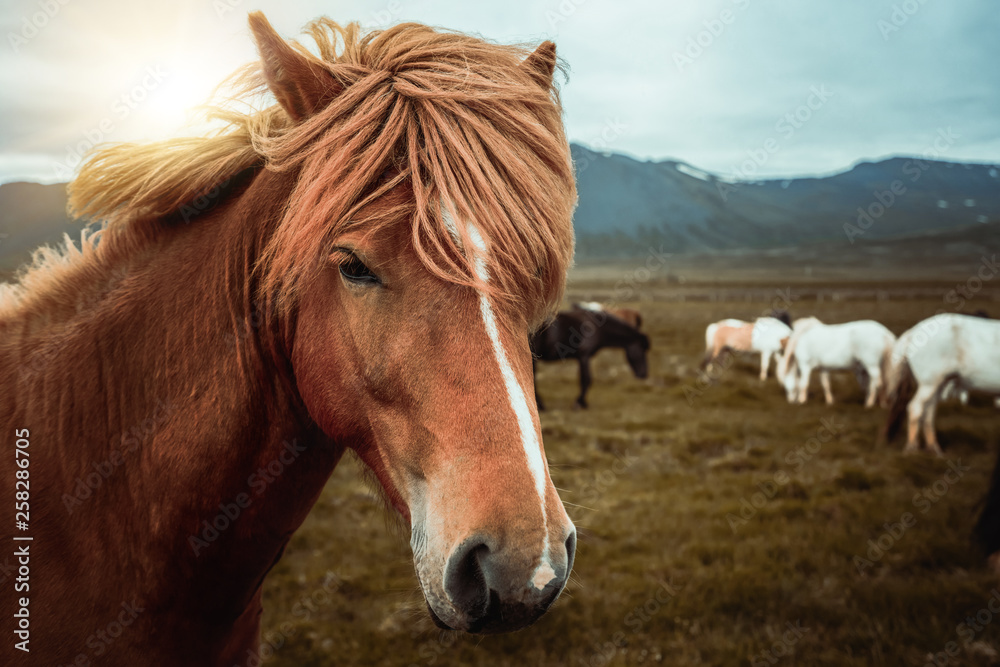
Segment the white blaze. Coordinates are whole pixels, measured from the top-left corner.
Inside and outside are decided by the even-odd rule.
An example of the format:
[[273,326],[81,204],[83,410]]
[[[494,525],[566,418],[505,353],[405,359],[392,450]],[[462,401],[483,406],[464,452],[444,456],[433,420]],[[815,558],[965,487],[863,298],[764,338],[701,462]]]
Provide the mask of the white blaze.
[[[502,376],[511,406],[516,417],[528,465],[540,500],[543,523],[544,539],[541,561],[530,583],[540,590],[556,576],[548,560],[549,542],[546,511],[545,486],[546,465],[541,453],[541,445],[532,417],[532,413],[523,389],[517,379],[501,342],[495,316],[487,295],[479,292],[480,310],[489,339]],[[477,278],[485,283],[489,278],[486,259],[487,251],[485,242],[476,228],[471,223],[466,228],[473,245],[474,263]],[[445,218],[450,230],[454,229],[454,222],[446,212]]]

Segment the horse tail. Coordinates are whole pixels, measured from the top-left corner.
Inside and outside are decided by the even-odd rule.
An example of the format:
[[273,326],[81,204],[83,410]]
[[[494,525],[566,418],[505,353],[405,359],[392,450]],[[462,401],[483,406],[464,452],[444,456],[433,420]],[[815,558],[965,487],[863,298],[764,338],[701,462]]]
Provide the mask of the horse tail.
[[883,348],[879,366],[880,366],[881,385],[878,392],[877,399],[878,405],[883,408],[889,407],[889,401],[888,380],[889,376],[892,371],[892,358],[896,340],[890,333],[886,339],[886,343]]
[[991,478],[989,489],[979,517],[973,529],[973,538],[983,549],[987,556],[1000,551],[1000,456],[998,456]]
[[888,414],[879,435],[879,443],[888,444],[898,432],[906,411],[906,407],[916,391],[916,382],[909,363],[904,352],[908,339],[904,336],[899,339],[883,360],[885,367],[884,376],[886,401],[888,405]]

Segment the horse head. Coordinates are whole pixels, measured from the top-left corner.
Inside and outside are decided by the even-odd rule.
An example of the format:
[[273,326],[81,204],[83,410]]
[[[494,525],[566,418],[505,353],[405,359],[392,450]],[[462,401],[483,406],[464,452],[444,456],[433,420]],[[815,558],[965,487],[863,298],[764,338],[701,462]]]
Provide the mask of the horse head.
[[548,41],[527,57],[515,49],[407,23],[360,39],[355,26],[319,26],[339,32],[345,54],[327,62],[287,44],[259,14],[251,18],[269,85],[297,131],[311,136],[292,199],[268,250],[263,289],[286,304],[294,382],[311,417],[333,441],[353,449],[374,474],[387,498],[409,524],[415,569],[434,620],[446,628],[486,633],[516,630],[537,620],[563,590],[573,565],[576,534],[549,476],[532,389],[532,361],[527,334],[546,318],[560,300],[572,247],[571,213],[576,200],[571,163],[552,83],[556,52]]
[[798,391],[797,387],[799,375],[798,367],[793,356],[786,363],[783,374],[778,378],[782,385],[786,393],[786,397],[789,403],[794,403],[798,402]]
[[625,346],[626,358],[635,376],[640,379],[645,379],[648,375],[648,368],[647,353],[650,348],[650,338],[645,334],[637,331],[634,339]]

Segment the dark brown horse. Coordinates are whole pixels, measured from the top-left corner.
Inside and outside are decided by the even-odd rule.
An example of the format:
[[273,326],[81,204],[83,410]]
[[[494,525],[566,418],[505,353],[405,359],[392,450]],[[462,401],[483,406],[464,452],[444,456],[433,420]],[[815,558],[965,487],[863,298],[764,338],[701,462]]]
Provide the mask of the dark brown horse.
[[[580,367],[580,393],[575,403],[576,407],[587,408],[586,394],[591,384],[590,360],[600,350],[606,348],[624,348],[628,362],[637,378],[646,378],[648,373],[647,355],[650,345],[649,337],[619,318],[606,312],[583,308],[574,308],[573,310],[560,312],[550,324],[532,335],[530,342],[531,350],[537,361],[558,361],[568,359],[577,359]],[[536,384],[535,393],[538,410],[544,410],[544,405]]]
[[[573,172],[553,79],[555,48],[546,41],[534,53],[412,23],[369,34],[322,19],[309,27],[320,57],[278,36],[260,13],[250,15],[262,64],[235,82],[244,101],[269,88],[278,104],[244,115],[230,106],[218,113],[229,126],[212,136],[100,148],[70,187],[76,213],[108,221],[104,231],[83,240],[82,250],[44,251],[17,284],[0,289],[0,421],[8,448],[0,464],[4,549],[22,548],[31,588],[0,596],[3,636],[0,663],[129,665],[242,665],[258,663],[262,583],[348,447],[358,453],[409,526],[416,574],[434,619],[446,628],[485,633],[521,629],[541,616],[561,592],[572,568],[576,533],[549,478],[537,412],[528,395],[532,359],[525,334],[543,322],[560,302],[572,249]],[[24,483],[21,525],[15,533],[15,481]]]

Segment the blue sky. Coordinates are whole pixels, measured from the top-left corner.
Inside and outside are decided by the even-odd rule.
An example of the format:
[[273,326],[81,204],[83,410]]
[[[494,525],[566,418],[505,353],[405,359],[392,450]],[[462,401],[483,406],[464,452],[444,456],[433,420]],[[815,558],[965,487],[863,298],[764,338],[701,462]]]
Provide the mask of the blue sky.
[[[186,107],[205,98],[225,75],[256,55],[246,27],[246,12],[260,8],[286,37],[296,36],[307,21],[322,14],[376,28],[411,19],[507,42],[555,41],[571,72],[562,92],[570,140],[601,150],[626,153],[641,159],[678,159],[708,171],[747,179],[838,172],[860,160],[897,155],[930,155],[957,161],[1000,162],[1000,12],[991,0],[841,0],[837,3],[782,0],[702,0],[644,1],[564,0],[481,2],[414,0],[296,0],[177,0],[170,2],[111,0],[13,0],[5,3],[0,27],[0,180],[67,181],[82,149],[97,141],[143,141],[183,132]],[[941,131],[953,137],[942,149]]]

